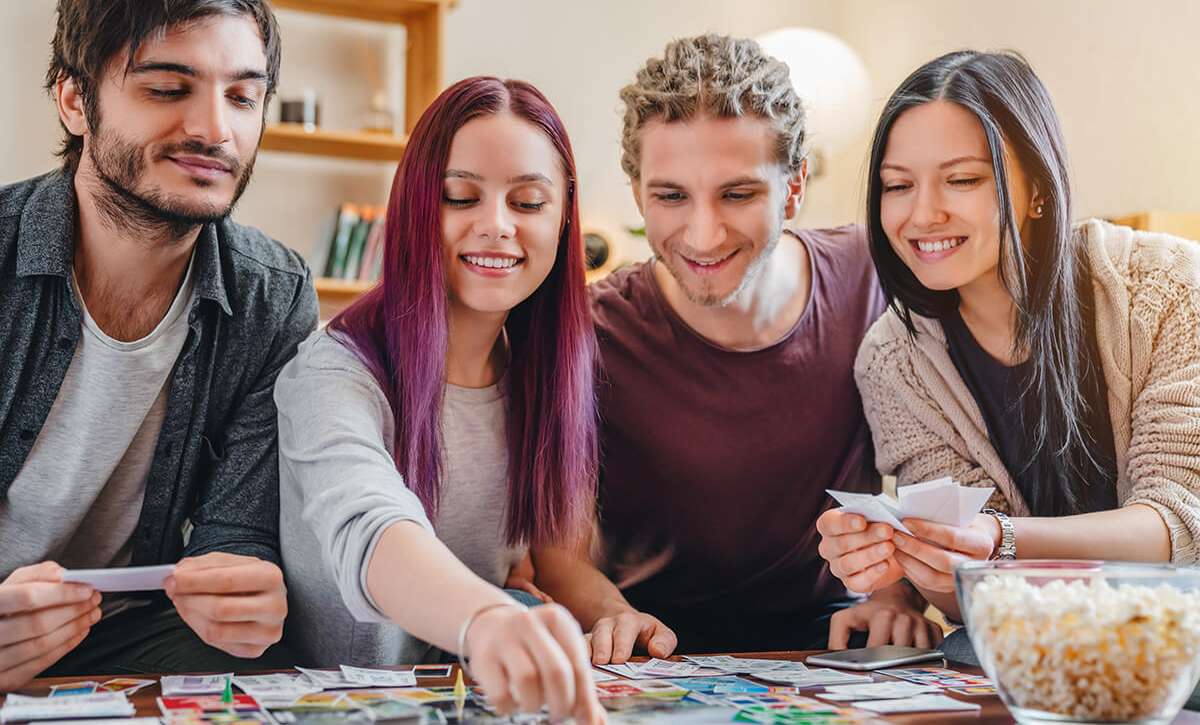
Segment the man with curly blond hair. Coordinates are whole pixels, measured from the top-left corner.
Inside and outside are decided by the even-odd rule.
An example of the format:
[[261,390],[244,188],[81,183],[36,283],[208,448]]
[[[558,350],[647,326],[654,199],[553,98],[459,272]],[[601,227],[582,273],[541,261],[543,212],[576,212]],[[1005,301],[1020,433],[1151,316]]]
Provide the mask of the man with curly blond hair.
[[[862,335],[885,308],[861,227],[794,231],[785,227],[801,207],[806,188],[805,113],[785,66],[749,40],[707,34],[670,42],[661,58],[650,59],[620,93],[625,109],[621,157],[655,257],[615,273],[592,287],[593,308],[605,371],[599,393],[603,437],[600,524],[606,564],[641,619],[638,633],[608,636],[603,622],[593,628],[592,645],[598,660],[620,661],[635,644],[645,646],[672,627],[681,652],[801,649],[847,646],[853,631],[869,631],[868,644],[936,645],[941,633],[921,616],[914,593],[900,584],[860,604],[843,588],[819,554],[815,520],[831,504],[825,488],[864,492],[876,487],[870,436],[851,372]],[[543,562],[538,577],[563,592]]]

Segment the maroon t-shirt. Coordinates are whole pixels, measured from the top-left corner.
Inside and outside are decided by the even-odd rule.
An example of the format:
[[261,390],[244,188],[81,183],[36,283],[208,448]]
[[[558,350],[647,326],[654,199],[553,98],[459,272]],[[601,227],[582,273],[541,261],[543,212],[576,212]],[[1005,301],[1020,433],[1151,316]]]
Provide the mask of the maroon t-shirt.
[[619,580],[632,569],[655,572],[624,591],[634,606],[657,615],[680,633],[682,651],[764,649],[804,646],[808,624],[848,594],[819,555],[815,519],[833,503],[824,489],[870,491],[875,482],[870,435],[853,377],[853,362],[862,337],[885,307],[861,226],[798,232],[808,251],[812,272],[810,302],[794,328],[775,345],[749,352],[729,350],[702,338],[673,311],[661,293],[649,262],[622,269],[590,287],[603,367],[599,389],[602,451],[600,518],[610,574]]

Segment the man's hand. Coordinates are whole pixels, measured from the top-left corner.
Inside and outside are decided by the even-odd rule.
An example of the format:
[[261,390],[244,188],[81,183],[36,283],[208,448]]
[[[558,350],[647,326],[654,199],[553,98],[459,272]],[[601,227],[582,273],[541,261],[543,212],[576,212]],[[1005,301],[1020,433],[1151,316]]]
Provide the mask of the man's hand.
[[677,638],[673,631],[652,615],[631,609],[614,615],[599,618],[586,638],[591,647],[592,664],[623,664],[630,658],[635,647],[646,651],[651,657],[664,658],[670,656],[677,645]]
[[54,562],[43,562],[36,565],[16,569],[0,586],[0,692],[7,692],[22,686],[77,646],[101,617],[99,606],[102,596],[87,584],[62,582],[63,568]]
[[888,587],[903,578],[904,572],[894,555],[893,527],[880,523],[869,524],[862,515],[848,513],[836,508],[825,511],[817,520],[816,525],[821,538],[818,551],[829,563],[831,572],[852,592],[870,593]]
[[835,613],[830,622],[829,650],[846,650],[852,631],[868,631],[867,647],[872,647],[890,644],[928,648],[937,646],[942,641],[942,632],[939,626],[926,618],[908,602],[899,597],[881,597]]
[[164,583],[165,590],[181,617],[205,643],[236,657],[251,658],[260,657],[268,647],[280,640],[287,611],[286,591],[282,571],[275,564],[252,557],[218,552],[181,560],[173,573]]

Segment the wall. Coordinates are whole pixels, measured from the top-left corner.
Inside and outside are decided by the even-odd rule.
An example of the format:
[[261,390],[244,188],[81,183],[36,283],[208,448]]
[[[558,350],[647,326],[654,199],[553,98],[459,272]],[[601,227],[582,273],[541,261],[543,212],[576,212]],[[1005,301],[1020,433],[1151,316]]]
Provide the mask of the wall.
[[[1010,0],[1004,3],[963,2],[959,0],[841,0],[835,24],[841,36],[858,51],[867,66],[878,99],[872,115],[877,114],[886,96],[916,67],[942,53],[963,48],[987,49],[1012,48],[1025,55],[1049,89],[1062,123],[1074,176],[1076,216],[1113,216],[1151,208],[1200,212],[1200,113],[1200,4],[1189,0],[1157,0],[1149,4],[1125,0]],[[869,140],[864,137],[859,146],[840,155],[834,170],[838,216],[861,218],[863,169]]]
[[[446,82],[481,73],[520,78],[537,84],[557,106],[572,136],[581,176],[581,201],[586,222],[612,229],[640,223],[619,163],[619,111],[617,93],[643,61],[673,37],[712,30],[750,36],[787,24],[814,27],[837,33],[861,54],[872,79],[877,105],[911,69],[939,53],[962,47],[1012,47],[1025,53],[1050,88],[1062,118],[1075,173],[1078,215],[1115,214],[1149,208],[1200,212],[1200,184],[1192,170],[1200,167],[1200,64],[1200,2],[1168,0],[1136,5],[1125,0],[1011,0],[1005,4],[942,0],[695,0],[684,5],[666,0],[461,0],[449,15],[446,30]],[[403,32],[372,25],[280,12],[286,46],[281,91],[288,95],[310,85],[321,93],[326,126],[358,125],[375,86],[401,96]],[[387,164],[318,159],[264,152],[237,216],[308,254],[325,237],[337,200],[383,201],[393,168]],[[0,4],[0,184],[50,169],[59,132],[53,106],[39,88],[53,27],[53,0],[19,0]],[[827,225],[860,219],[866,136],[828,161],[826,175],[811,185],[801,224]],[[646,247],[630,240],[632,255],[644,256]]]

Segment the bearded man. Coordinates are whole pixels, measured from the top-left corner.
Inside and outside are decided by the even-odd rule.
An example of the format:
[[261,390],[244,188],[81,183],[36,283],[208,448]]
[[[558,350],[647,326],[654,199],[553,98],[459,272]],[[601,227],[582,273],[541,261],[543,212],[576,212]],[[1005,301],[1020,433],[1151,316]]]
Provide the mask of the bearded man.
[[[302,258],[258,232],[229,222],[228,215],[251,177],[267,105],[278,80],[280,35],[266,0],[60,0],[47,83],[63,125],[62,168],[0,189],[0,578],[0,691],[12,690],[38,674],[243,669],[291,664],[266,650],[280,639],[287,606],[278,548],[278,473],[273,385],[278,371],[317,322],[316,297]],[[177,563],[162,592],[102,595],[86,584],[63,582],[64,568],[102,568]]]

